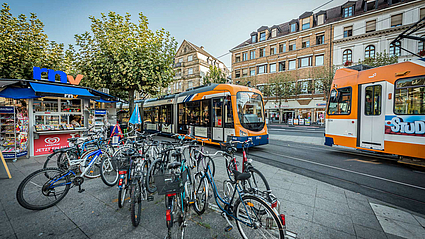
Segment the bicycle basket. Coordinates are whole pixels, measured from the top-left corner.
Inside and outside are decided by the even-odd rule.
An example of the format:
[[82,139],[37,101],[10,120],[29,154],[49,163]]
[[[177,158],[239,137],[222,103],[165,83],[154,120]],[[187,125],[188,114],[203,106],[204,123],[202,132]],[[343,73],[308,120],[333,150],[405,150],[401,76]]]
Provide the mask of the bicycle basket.
[[236,145],[237,147],[236,143],[220,143],[221,150],[226,152],[230,154],[231,154],[237,151]]
[[179,193],[183,190],[184,184],[187,180],[187,170],[185,170],[182,175],[182,177],[179,176],[181,175],[173,174],[160,174],[154,175],[155,184],[157,188],[158,195],[164,195],[170,193]]

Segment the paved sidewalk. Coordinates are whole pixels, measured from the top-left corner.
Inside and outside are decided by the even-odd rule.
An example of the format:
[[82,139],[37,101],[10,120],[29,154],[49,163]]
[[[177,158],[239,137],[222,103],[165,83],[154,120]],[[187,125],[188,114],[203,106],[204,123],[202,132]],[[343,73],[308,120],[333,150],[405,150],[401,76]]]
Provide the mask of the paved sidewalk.
[[[82,193],[78,193],[76,188],[71,189],[67,196],[54,207],[40,211],[32,211],[22,208],[17,202],[15,196],[17,187],[24,177],[30,173],[42,167],[45,158],[33,158],[29,159],[21,159],[14,163],[8,160],[8,164],[13,177],[12,179],[0,179],[0,238],[163,238],[166,232],[163,197],[156,196],[155,201],[143,204],[142,220],[138,228],[134,228],[131,224],[129,207],[118,209],[117,202],[117,187],[106,187],[100,179],[86,180],[82,187],[87,190]],[[300,175],[257,162],[253,162],[254,166],[260,170],[266,176],[274,193],[281,202],[281,213],[286,214],[287,229],[298,234],[299,238],[425,238],[425,216],[410,212],[365,196]],[[201,217],[194,215],[189,222],[186,238],[240,238],[237,228],[228,233],[224,232],[226,221],[216,212],[210,210]],[[224,172],[224,160],[220,158],[215,158],[217,185],[228,176]]]
[[320,145],[324,145],[324,137],[313,137],[303,136],[285,135],[279,135],[269,134],[269,139],[271,140],[288,141],[300,143],[311,144]]

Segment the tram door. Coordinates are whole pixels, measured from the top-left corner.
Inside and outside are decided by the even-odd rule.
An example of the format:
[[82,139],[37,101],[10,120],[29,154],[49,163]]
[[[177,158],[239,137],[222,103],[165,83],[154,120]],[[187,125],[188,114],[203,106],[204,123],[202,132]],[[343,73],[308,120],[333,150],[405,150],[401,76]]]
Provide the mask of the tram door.
[[212,100],[212,114],[213,118],[212,125],[212,140],[214,141],[218,141],[222,142],[224,138],[224,126],[223,109],[223,105],[224,101],[223,98],[216,98]]
[[384,150],[385,117],[385,108],[383,103],[386,90],[386,82],[377,82],[370,84],[365,84],[361,86],[361,105],[358,107],[360,111],[360,147],[371,149]]

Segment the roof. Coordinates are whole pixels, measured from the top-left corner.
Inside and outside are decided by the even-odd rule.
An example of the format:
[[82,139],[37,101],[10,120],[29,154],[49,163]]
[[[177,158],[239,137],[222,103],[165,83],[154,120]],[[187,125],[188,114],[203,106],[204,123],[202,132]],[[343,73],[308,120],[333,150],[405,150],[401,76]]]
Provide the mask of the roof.
[[300,20],[301,19],[309,17],[314,14],[312,13],[314,12],[306,12],[299,16]]

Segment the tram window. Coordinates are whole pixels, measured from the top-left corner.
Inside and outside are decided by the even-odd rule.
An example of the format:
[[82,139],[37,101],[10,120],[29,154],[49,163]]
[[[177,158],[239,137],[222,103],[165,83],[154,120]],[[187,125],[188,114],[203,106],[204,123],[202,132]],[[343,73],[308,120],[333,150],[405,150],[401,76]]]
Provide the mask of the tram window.
[[187,124],[192,125],[200,125],[200,101],[195,101],[191,102],[186,102],[187,123]]
[[379,115],[381,114],[382,94],[382,86],[380,85],[376,85],[374,86],[370,86],[366,87],[365,92],[365,115]]
[[233,117],[232,104],[231,100],[227,100],[224,102],[225,110],[224,108],[225,120],[225,125],[223,125],[227,128],[233,128],[234,126],[234,121]]
[[153,119],[152,115],[153,111],[152,107],[146,107],[148,108],[144,108],[143,119],[144,122],[152,123],[152,117]]
[[199,103],[201,103],[201,120],[200,125],[205,127],[209,127],[211,126],[210,121],[210,100],[203,100]]
[[222,110],[223,104],[223,100],[222,98],[220,99],[214,99],[213,102],[213,116],[214,122],[213,127],[222,127],[223,125]]
[[153,114],[153,122],[151,123],[158,123],[159,121],[159,117],[158,119],[159,115],[159,107],[157,106],[158,107],[154,107]]
[[350,114],[351,108],[351,87],[345,87],[347,88],[342,88],[338,89],[338,93],[337,97],[330,97],[329,102],[328,110],[328,114],[333,115],[346,114]]
[[396,85],[394,101],[394,114],[421,115],[425,115],[425,76],[423,76],[418,78],[403,79],[396,81]]
[[242,126],[248,130],[259,131],[264,128],[264,111],[262,99],[261,95],[256,93],[250,92],[238,92],[236,97],[237,101],[237,112]]
[[179,125],[185,125],[186,123],[186,119],[185,110],[184,103],[182,103],[178,105],[178,121]]

